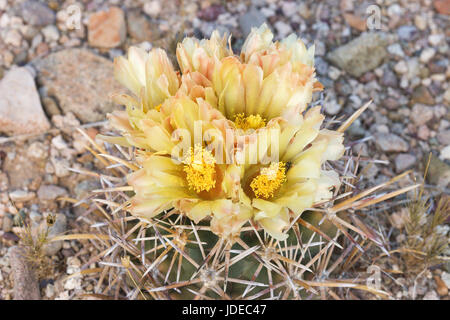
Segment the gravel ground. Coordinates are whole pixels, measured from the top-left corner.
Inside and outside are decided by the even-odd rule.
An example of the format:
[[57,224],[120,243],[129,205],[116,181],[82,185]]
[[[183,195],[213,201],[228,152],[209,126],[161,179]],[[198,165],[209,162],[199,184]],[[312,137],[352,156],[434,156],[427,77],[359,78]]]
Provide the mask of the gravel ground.
[[[113,79],[112,59],[125,53],[130,45],[138,45],[144,48],[163,47],[174,57],[174,43],[184,35],[208,38],[214,29],[232,33],[235,52],[239,50],[251,28],[266,21],[279,40],[294,31],[309,45],[315,44],[317,74],[325,89],[316,99],[322,100],[325,114],[342,120],[369,100],[373,100],[371,107],[348,129],[348,140],[366,140],[352,147],[364,157],[382,160],[367,167],[365,173],[369,185],[380,183],[410,168],[422,176],[427,155],[432,152],[431,169],[426,182],[432,192],[448,194],[450,179],[450,144],[449,29],[450,0],[391,0],[363,1],[344,0],[302,1],[256,0],[250,1],[74,0],[0,0],[0,299],[12,299],[14,278],[11,271],[17,255],[9,248],[19,243],[20,217],[27,217],[33,231],[45,226],[47,217],[57,217],[50,233],[87,232],[82,207],[73,208],[69,201],[55,201],[61,197],[81,199],[99,185],[95,178],[73,172],[67,168],[91,170],[102,166],[85,147],[85,140],[75,128],[82,125],[91,137],[110,130],[104,122],[106,113],[117,107],[109,100],[108,93],[122,89]],[[41,297],[45,299],[74,299],[85,293],[95,293],[95,278],[88,275],[64,280],[64,276],[72,274],[89,264],[89,258],[96,254],[96,248],[87,242],[65,241],[46,247],[46,253],[53,267],[40,281]],[[395,298],[448,299],[449,271],[445,265],[420,275],[415,290],[399,290]],[[448,233],[448,223],[442,231]]]

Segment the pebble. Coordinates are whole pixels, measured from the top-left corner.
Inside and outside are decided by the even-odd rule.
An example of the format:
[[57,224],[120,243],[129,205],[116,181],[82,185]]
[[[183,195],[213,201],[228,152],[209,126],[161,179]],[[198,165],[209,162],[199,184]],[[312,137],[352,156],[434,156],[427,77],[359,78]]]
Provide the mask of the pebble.
[[22,16],[26,22],[32,25],[37,26],[44,26],[54,24],[56,19],[55,13],[44,3],[39,1],[26,1],[22,3],[21,12]]
[[55,185],[41,185],[38,190],[37,195],[39,199],[40,200],[45,201],[56,200],[57,198],[68,194],[66,189],[63,188]]
[[417,15],[414,17],[414,21],[415,25],[418,29],[422,31],[426,29],[427,25],[427,21],[426,18],[421,15]]
[[325,112],[329,115],[335,115],[339,113],[339,112],[342,108],[341,104],[338,103],[337,100],[333,99],[330,101],[326,101],[328,102],[324,103],[324,108]]
[[9,45],[11,45],[15,47],[20,47],[22,43],[22,37],[19,31],[18,31],[14,29],[10,29],[6,34],[4,38],[4,42]]
[[331,62],[351,75],[355,77],[359,77],[366,72],[374,69],[379,66],[386,56],[387,54],[386,48],[387,42],[387,38],[385,34],[379,33],[364,33],[343,46],[339,47],[327,55],[327,57]]
[[418,126],[422,125],[433,119],[434,115],[433,109],[430,107],[426,106],[422,104],[415,104],[412,109],[412,111],[410,115],[410,119]]
[[390,45],[387,47],[387,50],[390,54],[395,55],[400,57],[404,57],[405,55],[405,54],[400,44],[399,43],[395,43]]
[[448,145],[441,150],[439,158],[442,160],[450,160],[450,145]]
[[44,27],[41,31],[45,38],[46,42],[53,42],[58,41],[58,40],[60,36],[59,32],[56,26],[52,25],[51,25]]
[[277,21],[274,25],[274,26],[278,33],[279,38],[283,38],[287,37],[291,32],[292,34],[292,29],[290,25],[282,21]]
[[43,111],[39,96],[32,75],[26,67],[16,68],[9,71],[0,82],[0,131],[9,135],[41,133],[49,129],[50,125]]
[[3,217],[2,226],[2,230],[5,232],[11,232],[13,227],[14,223],[12,216],[8,214],[5,214]]
[[409,42],[415,39],[418,33],[417,29],[415,26],[409,25],[404,25],[397,28],[397,34],[401,40]]
[[433,58],[436,53],[436,50],[433,48],[425,48],[422,52],[420,56],[420,61],[426,64],[427,63]]
[[398,62],[394,67],[395,72],[401,75],[404,74],[408,72],[408,68],[407,63],[403,60],[402,60]]
[[266,19],[264,15],[258,9],[252,8],[250,11],[244,14],[239,17],[239,25],[245,39],[248,36],[251,31],[252,26],[253,27],[258,27],[262,24],[266,22]]
[[423,125],[419,127],[417,131],[417,135],[419,138],[420,139],[426,141],[430,138],[431,134],[430,130],[429,129],[426,125]]
[[35,198],[35,193],[33,192],[22,190],[16,190],[9,193],[9,197],[10,197],[12,201],[19,202],[24,202],[29,201]]
[[148,15],[152,17],[158,17],[161,11],[161,5],[159,1],[155,0],[155,1],[146,2],[143,7],[143,11]]
[[72,48],[56,52],[33,62],[38,72],[37,76],[38,80],[46,89],[59,103],[59,107],[64,114],[73,113],[83,122],[103,121],[105,118],[106,113],[116,110],[117,106],[110,100],[108,95],[113,92],[123,90],[121,85],[115,81],[113,73],[113,63],[107,59],[97,55],[85,49]]
[[432,290],[433,291],[429,291],[424,295],[423,300],[440,300],[438,294],[437,295],[436,291]]
[[435,100],[433,96],[430,92],[428,88],[422,85],[414,89],[414,90],[411,96],[411,100],[410,103],[413,104],[417,103],[429,105],[433,105],[435,104]]
[[124,13],[119,7],[112,7],[107,11],[96,12],[90,17],[88,25],[88,41],[90,46],[101,48],[112,48],[122,45],[126,38],[126,26]]
[[158,39],[161,37],[161,33],[159,30],[158,24],[153,23],[144,15],[142,15],[138,10],[134,10],[127,13],[127,20],[128,34],[135,39],[140,42],[147,41],[153,41]]
[[379,133],[375,134],[375,142],[380,149],[385,152],[406,152],[409,150],[409,146],[407,142],[402,138],[394,134],[390,133]]

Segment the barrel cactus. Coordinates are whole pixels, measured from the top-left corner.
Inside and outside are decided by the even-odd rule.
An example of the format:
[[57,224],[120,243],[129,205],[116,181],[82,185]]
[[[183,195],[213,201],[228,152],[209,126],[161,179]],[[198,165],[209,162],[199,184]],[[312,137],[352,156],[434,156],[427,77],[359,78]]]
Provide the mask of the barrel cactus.
[[114,66],[115,76],[132,94],[113,94],[114,101],[126,107],[109,115],[109,122],[115,134],[99,135],[95,141],[86,136],[93,144],[92,152],[108,166],[100,177],[104,188],[95,191],[91,209],[98,221],[93,225],[98,231],[94,237],[102,245],[100,285],[107,280],[103,293],[111,297],[137,299],[287,299],[336,294],[333,290],[340,287],[360,289],[382,296],[386,294],[383,290],[347,280],[333,273],[339,264],[358,254],[367,242],[382,246],[380,238],[354,214],[358,210],[408,190],[414,186],[386,194],[381,198],[367,198],[371,193],[395,181],[358,193],[352,189],[357,165],[344,146],[344,131],[369,104],[332,131],[319,105],[312,102],[314,92],[323,90],[314,70],[314,47],[307,48],[297,36],[291,35],[280,41],[273,41],[273,34],[266,25],[253,29],[244,43],[240,54],[233,53],[229,38],[214,31],[210,39],[185,38],[176,48],[179,69],[175,68],[163,49],[154,49],[148,52],[136,47],[130,47],[127,57],[117,57]]

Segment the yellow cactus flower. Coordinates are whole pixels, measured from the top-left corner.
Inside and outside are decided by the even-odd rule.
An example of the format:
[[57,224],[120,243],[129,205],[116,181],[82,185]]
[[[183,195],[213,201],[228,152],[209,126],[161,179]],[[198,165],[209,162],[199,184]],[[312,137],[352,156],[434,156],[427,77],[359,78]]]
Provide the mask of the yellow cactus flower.
[[[128,182],[135,192],[130,209],[132,214],[149,218],[154,216],[169,208],[175,208],[197,223],[210,215],[212,231],[225,237],[232,236],[238,231],[240,226],[250,218],[252,212],[248,204],[239,203],[238,195],[239,177],[237,166],[233,164],[223,164],[220,158],[218,162],[215,158],[227,152],[221,130],[213,126],[216,120],[220,121],[224,119],[218,111],[200,99],[197,104],[185,96],[169,98],[161,107],[160,111],[152,110],[135,122],[137,129],[133,129],[129,123],[122,127],[123,135],[141,143],[141,150],[136,157],[140,168],[128,177]],[[195,136],[198,130],[203,131],[206,135],[214,139],[207,145],[201,141],[197,144]],[[115,124],[123,119],[116,115],[111,117]],[[129,113],[123,112],[119,114],[124,118],[129,117]]]
[[164,102],[169,97],[175,95],[179,88],[180,82],[178,77],[165,51],[161,49],[153,49],[148,53],[143,49],[136,47],[131,47],[128,51],[128,59],[121,57],[117,57],[114,61],[114,72],[116,79],[131,91],[135,95],[141,99],[142,108],[144,112],[153,108]]
[[327,129],[319,130],[324,117],[317,106],[307,111],[304,118],[295,125],[281,119],[269,123],[268,127],[279,130],[278,149],[279,161],[266,164],[248,164],[250,155],[246,153],[246,162],[242,167],[243,172],[241,182],[244,193],[240,198],[246,203],[251,202],[253,210],[254,219],[273,237],[280,240],[284,239],[288,236],[282,232],[289,224],[290,216],[297,216],[316,203],[332,198],[332,188],[340,186],[339,175],[335,172],[322,170],[322,164],[328,160],[337,160],[342,156],[344,151],[342,134]]
[[212,34],[210,39],[199,40],[191,37],[185,38],[182,42],[178,44],[176,53],[178,62],[182,73],[185,74],[194,72],[198,72],[206,77],[206,78],[211,79],[216,61],[220,60],[225,57],[232,55],[231,45],[227,47],[227,38],[225,34],[221,39],[218,31],[216,29]]
[[[122,57],[115,60],[115,74],[117,79],[135,94],[136,98],[124,94],[114,95],[114,100],[127,108],[109,115],[111,125],[121,132],[121,137],[104,137],[106,141],[136,148],[136,161],[139,169],[129,175],[128,182],[135,192],[131,200],[131,214],[149,218],[173,207],[196,223],[209,216],[211,230],[224,237],[233,238],[248,219],[254,219],[274,238],[283,239],[291,217],[299,215],[314,204],[332,198],[332,187],[338,187],[340,182],[337,172],[322,170],[324,161],[338,159],[343,153],[342,134],[329,130],[319,130],[324,117],[320,112],[320,107],[315,107],[305,112],[314,91],[322,88],[315,78],[314,67],[314,47],[308,49],[294,34],[279,42],[273,42],[273,35],[267,25],[253,30],[244,43],[240,56],[234,56],[225,36],[221,38],[215,31],[209,40],[186,39],[177,46],[177,58],[182,73],[178,77],[164,51],[156,48],[149,53],[134,47],[130,48],[127,59]],[[277,132],[275,139],[266,139],[270,130]],[[261,161],[261,154],[270,162]],[[276,153],[271,149],[276,144]],[[249,153],[249,148],[256,145]]]

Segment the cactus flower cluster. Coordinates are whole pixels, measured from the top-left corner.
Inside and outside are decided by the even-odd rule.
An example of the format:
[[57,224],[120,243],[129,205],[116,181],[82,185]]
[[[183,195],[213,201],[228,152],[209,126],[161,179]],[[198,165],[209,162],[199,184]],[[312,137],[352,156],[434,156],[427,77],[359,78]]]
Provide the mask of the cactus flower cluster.
[[152,218],[171,208],[195,222],[209,221],[211,230],[222,238],[231,239],[239,235],[243,225],[250,220],[262,228],[275,239],[284,240],[291,220],[318,203],[330,200],[340,184],[340,176],[325,162],[339,159],[344,153],[342,133],[323,128],[324,117],[319,106],[309,106],[314,92],[323,89],[315,76],[314,61],[314,47],[308,48],[294,33],[281,41],[273,41],[273,34],[265,24],[258,28],[254,28],[244,43],[239,55],[233,53],[229,39],[215,31],[209,39],[186,38],[177,46],[176,55],[180,71],[176,70],[164,50],[156,49],[147,52],[137,47],[130,47],[127,57],[117,57],[114,66],[115,76],[133,95],[115,94],[114,100],[127,108],[109,115],[110,122],[122,135],[117,137],[102,137],[108,141],[121,145],[135,147],[137,169],[126,178],[134,193],[128,210],[134,215],[144,218]]

